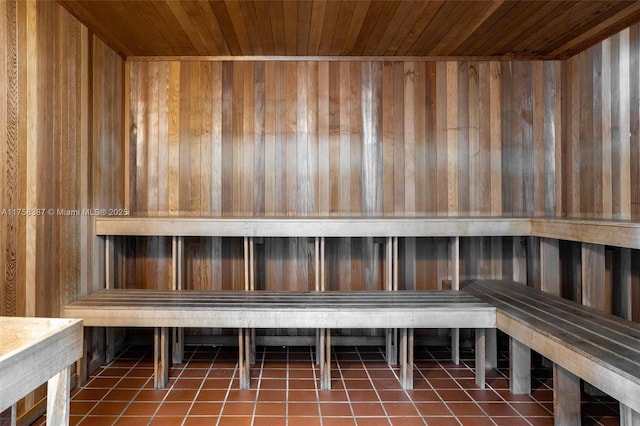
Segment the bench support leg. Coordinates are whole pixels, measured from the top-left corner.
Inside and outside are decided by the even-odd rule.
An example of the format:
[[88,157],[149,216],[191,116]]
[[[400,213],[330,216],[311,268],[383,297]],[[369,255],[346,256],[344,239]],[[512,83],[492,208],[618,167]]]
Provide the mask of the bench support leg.
[[154,385],[155,389],[160,389],[165,388],[168,382],[169,374],[169,367],[168,362],[169,356],[168,327],[156,327],[154,330]]
[[640,413],[621,403],[620,404],[620,426],[640,426]]
[[255,364],[256,360],[256,329],[251,329],[250,332],[250,363],[251,365]]
[[70,401],[70,393],[71,371],[70,367],[67,367],[47,381],[47,405],[46,426],[69,425]]
[[246,328],[240,328],[239,331],[239,372],[240,389],[250,389],[250,376],[251,354],[251,330]]
[[477,328],[475,332],[476,334],[475,345],[475,349],[476,385],[481,389],[485,389],[485,361],[486,339],[486,334],[484,328]]
[[486,334],[486,356],[485,365],[487,369],[497,369],[497,357],[498,359],[497,350],[497,328],[490,328],[485,330]]
[[557,426],[579,426],[581,423],[580,400],[581,392],[580,381],[579,377],[571,373],[560,366],[554,363],[553,370],[553,379],[554,387],[553,391],[554,399],[554,424]]
[[172,338],[172,364],[181,364],[184,359],[184,328],[171,328]]
[[331,330],[327,328],[328,329],[319,329],[319,350],[318,355],[320,367],[320,374],[321,390],[331,390],[331,384]]
[[400,331],[400,379],[403,389],[408,390],[413,389],[413,365],[414,329],[401,328]]
[[514,338],[510,337],[509,343],[510,377],[510,389],[513,394],[531,394],[531,350],[525,345]]
[[107,327],[105,330],[106,341],[105,344],[105,362],[108,363],[112,362],[115,358],[115,328],[111,327]]
[[460,362],[460,328],[451,329],[451,356],[452,362],[457,366]]
[[[77,380],[76,386],[81,387],[86,385],[88,378],[89,362],[88,358],[89,346],[89,339],[85,327],[85,332],[83,338],[83,357],[76,362]],[[92,332],[96,330],[96,328],[91,328]]]
[[386,329],[386,355],[387,365],[394,366],[398,364],[398,342],[397,329]]

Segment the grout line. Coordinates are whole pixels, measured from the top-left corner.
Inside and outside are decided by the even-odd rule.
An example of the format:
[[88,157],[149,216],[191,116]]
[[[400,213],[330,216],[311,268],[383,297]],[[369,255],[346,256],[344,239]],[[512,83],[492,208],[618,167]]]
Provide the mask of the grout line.
[[286,359],[285,390],[285,425],[289,425],[289,393],[290,365],[289,352],[290,348],[288,346],[286,349]]
[[[104,399],[109,392],[116,388],[118,383],[122,381],[126,375],[119,378],[109,390],[97,401],[91,401],[95,403],[92,408],[86,413],[84,415],[80,421],[81,424],[89,416],[92,411],[96,409],[101,402],[105,402]],[[112,367],[113,363],[118,360],[129,350],[131,346],[127,346],[127,348],[122,351],[121,354],[104,367],[102,371],[91,379],[84,388],[91,388],[90,383],[101,376],[104,371]],[[131,372],[141,361],[144,357],[145,353],[143,353],[128,370],[127,373]],[[118,417],[118,419],[131,403],[130,401],[123,409]],[[143,387],[139,389],[136,395],[139,394],[146,384],[151,379],[147,377],[147,381]],[[114,423],[118,421],[116,420]]]
[[[427,423],[422,414],[416,405],[416,404],[414,400],[411,396],[406,389],[402,389],[402,390],[407,397],[408,397],[411,404],[418,414],[418,415],[425,425],[427,425]],[[392,372],[396,377],[396,380],[400,380],[399,379],[394,369],[389,366],[388,367],[388,363],[387,366]],[[380,354],[382,354],[384,359],[384,354],[381,346],[380,348],[379,346],[378,350]],[[414,364],[412,367],[412,375],[414,371],[414,370],[418,368]],[[377,388],[374,387],[377,392]],[[380,396],[379,399],[381,399]],[[415,361],[415,356],[414,359]]]
[[390,425],[392,425],[391,421],[382,400],[379,394],[378,390],[375,386],[364,361],[362,358],[359,348],[355,346],[356,353],[361,363],[361,366],[365,372],[370,384],[372,387],[378,399],[378,402],[381,406],[384,413],[386,419]]
[[[203,377],[199,387],[194,397],[182,423],[183,425],[189,419],[189,415],[193,408],[199,395],[203,388],[206,381],[209,376],[209,374],[213,369],[216,360],[220,352],[220,348],[217,348],[204,377]],[[202,346],[197,346],[192,355],[189,361],[191,361],[195,355],[195,354]],[[185,370],[187,367],[188,363],[185,363]]]
[[239,364],[237,363],[236,362],[233,373],[230,379],[229,384],[227,387],[227,391],[223,400],[222,403],[216,424],[218,426],[223,416],[224,409],[226,405],[229,395],[233,386],[233,383],[237,374],[239,374]]
[[[420,369],[419,370],[420,374],[425,381],[429,384],[430,388],[434,390],[435,393],[440,400],[446,407],[449,411],[453,417],[458,423],[460,425],[462,425],[461,421],[459,420],[457,415],[455,415],[449,406],[447,402],[442,397],[438,389],[433,386]],[[440,360],[435,357],[430,350],[425,349],[425,351],[432,360],[436,362],[439,368],[445,370],[445,369],[440,362]],[[421,412],[420,414],[424,422],[426,422]]]
[[[493,424],[497,426],[497,423],[493,419],[475,399],[468,393],[468,389],[458,382],[457,378],[451,374],[451,369],[442,368],[446,373],[464,392],[469,398]],[[473,377],[475,377],[478,366],[474,364],[474,368],[472,368],[468,365],[466,360],[461,360],[462,365],[464,365],[464,369],[469,370],[473,373]],[[485,379],[485,391],[488,385],[493,392],[497,393],[491,386],[486,384],[486,376]]]
[[179,372],[177,376],[176,376],[172,385],[167,389],[165,388],[167,391],[161,401],[159,401],[155,411],[154,412],[149,418],[149,421],[153,420],[154,418],[157,414],[160,408],[165,402],[168,395],[172,392],[175,385],[180,377],[183,373],[186,366],[193,356],[193,352],[190,359],[186,362],[185,363],[185,367],[181,367]]
[[[309,347],[309,351],[311,362],[311,368],[313,373],[313,377],[314,387],[318,409],[319,416],[320,426],[323,426],[323,422],[322,407],[320,397],[320,393],[318,387],[318,382],[317,371],[315,367],[314,351],[314,347],[313,345]],[[318,355],[316,352],[316,358]],[[329,367],[330,369],[330,364]],[[317,350],[317,346],[316,347]]]
[[261,386],[262,378],[266,355],[266,351],[263,350],[262,353],[262,359],[261,359],[259,372],[258,379],[256,387],[256,393],[254,401],[254,405],[252,415],[252,425],[255,421],[255,420],[257,408]]
[[339,362],[337,354],[336,348],[332,346],[331,349],[333,357],[332,357],[335,361],[336,367],[340,376],[340,380],[342,381],[342,387],[344,390],[345,394],[351,413],[352,418],[354,421],[355,426],[358,426],[358,422],[354,412],[352,402],[349,395],[349,391],[347,388],[343,373],[342,372],[342,368]]

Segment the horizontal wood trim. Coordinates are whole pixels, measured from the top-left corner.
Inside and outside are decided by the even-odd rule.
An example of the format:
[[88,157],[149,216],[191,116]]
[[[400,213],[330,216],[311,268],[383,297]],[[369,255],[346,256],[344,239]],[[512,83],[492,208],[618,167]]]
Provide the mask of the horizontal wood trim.
[[161,236],[274,237],[381,237],[389,236],[406,237],[531,236],[640,249],[640,223],[632,221],[567,218],[450,217],[397,217],[305,218],[223,217],[102,217],[96,219],[96,235]]
[[535,218],[531,220],[532,227],[531,230],[531,236],[551,238],[562,240],[581,242],[614,246],[640,249],[640,223],[632,221],[599,220],[561,218],[547,218],[541,219]]
[[257,237],[383,237],[387,236],[406,237],[486,236],[528,235],[530,231],[530,221],[525,218],[349,218],[207,218],[181,217],[151,217],[147,218],[129,217],[97,218],[96,223],[96,235],[166,236],[203,236],[236,237],[252,236]]
[[[128,56],[126,61],[137,62],[160,61],[202,61],[209,62],[232,61],[237,62],[278,61],[309,62],[319,61],[336,62],[351,62],[355,61],[378,62],[411,62],[415,61],[426,62],[451,61],[505,61],[522,60],[523,57],[512,55],[505,55],[501,56]],[[555,60],[557,57],[549,56],[536,58],[536,60]]]

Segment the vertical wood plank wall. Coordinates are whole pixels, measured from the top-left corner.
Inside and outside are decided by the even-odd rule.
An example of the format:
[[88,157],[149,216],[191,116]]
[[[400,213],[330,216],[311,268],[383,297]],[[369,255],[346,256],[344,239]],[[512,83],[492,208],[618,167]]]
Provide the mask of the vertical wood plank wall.
[[[566,100],[563,112],[562,147],[563,168],[562,173],[562,213],[571,216],[578,216],[632,219],[637,221],[640,217],[640,25],[636,24],[568,60],[563,64],[565,85],[564,94]],[[564,242],[561,247],[563,278],[563,295],[583,303],[593,305],[593,295],[597,295],[598,309],[610,311],[636,321],[640,320],[640,251],[634,250],[603,248]],[[596,275],[605,279],[594,279]]]
[[[559,213],[561,180],[555,153],[559,150],[561,105],[561,62],[418,62],[308,61],[225,62],[207,61],[135,61],[130,63],[130,100],[132,173],[130,183],[131,212],[147,215],[264,216],[459,215],[553,215]],[[382,249],[371,240],[336,240],[328,243],[330,289],[381,289]],[[312,257],[308,241],[268,239],[263,244],[259,281],[274,289],[308,289],[312,281],[309,269]],[[218,259],[239,249],[232,242],[191,240],[190,283],[197,288],[209,288],[211,279],[219,288],[240,288],[242,265],[219,265]],[[437,288],[446,276],[447,240],[405,241],[403,256],[412,270],[404,269],[405,282],[417,277],[416,288]],[[502,256],[501,239],[474,239],[465,246],[470,259],[480,257],[480,266],[469,263],[465,277],[478,276],[480,270],[502,278]],[[156,260],[167,254],[168,243],[145,239],[133,253],[141,257],[152,280],[141,279],[146,274],[136,271],[129,281],[136,286],[151,281],[167,286]]]
[[[122,116],[123,94],[123,60],[101,42],[65,10],[53,2],[2,0],[0,7],[0,209],[4,212],[0,217],[0,315],[17,316],[59,316],[64,304],[99,288],[102,284],[102,275],[94,269],[95,241],[92,216],[82,214],[82,209],[122,206],[124,195],[124,161]],[[18,407],[20,415],[38,407],[45,390],[40,390],[26,398]],[[90,356],[98,362],[102,355],[100,339],[89,335]],[[44,209],[40,211],[17,212],[10,209]]]

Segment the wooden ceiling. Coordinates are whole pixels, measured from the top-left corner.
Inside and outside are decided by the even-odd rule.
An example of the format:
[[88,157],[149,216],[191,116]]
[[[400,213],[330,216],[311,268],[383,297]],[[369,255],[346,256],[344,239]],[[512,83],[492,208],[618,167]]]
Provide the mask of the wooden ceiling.
[[99,37],[123,56],[424,56],[482,57],[560,59],[571,56],[640,20],[640,1],[541,1],[458,1],[454,0],[442,1],[328,1],[324,0],[302,1],[275,0],[271,1],[141,0],[125,1],[105,0],[59,0],[59,2]]

